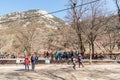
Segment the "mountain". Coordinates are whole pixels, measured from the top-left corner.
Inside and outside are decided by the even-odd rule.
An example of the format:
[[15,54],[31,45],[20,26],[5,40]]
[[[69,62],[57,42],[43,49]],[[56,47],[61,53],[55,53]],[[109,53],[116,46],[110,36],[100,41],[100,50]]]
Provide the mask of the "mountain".
[[48,12],[41,10],[30,10],[28,11],[23,12],[19,13],[21,12],[16,12],[8,14],[5,15],[0,17],[0,24],[4,24],[9,23],[16,21],[24,22],[22,21],[26,22],[26,25],[32,17],[32,20],[34,18],[35,20],[35,18],[39,20],[37,22],[41,24],[45,24],[50,25],[54,27],[55,26],[61,26],[61,24],[64,24],[64,21],[50,14],[48,14]]
[[63,48],[67,45],[73,45],[68,43],[68,39],[69,37],[73,39],[76,39],[74,38],[69,36],[72,36],[70,35],[68,36],[67,32],[72,31],[69,33],[73,33],[73,36],[75,37],[73,32],[71,28],[70,30],[70,27],[66,27],[66,25],[68,26],[64,21],[60,19],[53,15],[49,14],[48,13],[48,12],[41,10],[31,10],[27,11],[21,12],[16,12],[4,15],[5,16],[0,16],[0,50],[2,52],[18,52],[20,53],[26,51],[24,50],[31,52],[36,52],[43,50],[54,49],[58,49]]
[[[4,15],[5,16],[0,16],[0,52],[6,52],[10,53],[10,54],[14,52],[19,53],[23,53],[24,51],[31,52],[37,52],[41,53],[45,50],[49,50],[53,49],[55,50],[62,49],[66,49],[68,50],[73,49],[75,50],[79,48],[78,43],[78,38],[75,30],[69,26],[66,22],[55,16],[50,14],[47,12],[43,10],[31,10],[27,11],[21,12],[16,12]],[[116,17],[113,17],[113,19],[111,18],[109,22],[101,28],[100,27],[101,34],[103,33],[103,35],[101,35],[98,36],[94,44],[95,44],[95,50],[99,52],[104,51],[106,52],[107,51],[103,49],[109,49],[109,43],[108,41],[110,40],[108,36],[109,34],[109,33],[105,31],[110,31],[111,35],[112,35],[111,38],[113,42],[116,37],[116,40],[119,40],[117,36],[112,33],[117,33],[119,28],[115,30],[112,28],[116,28],[114,26],[118,25],[117,22]],[[83,42],[86,49],[86,53],[89,53],[89,47],[87,42],[87,38],[85,34],[83,33],[82,32]],[[118,49],[117,44],[116,42],[115,48],[115,52],[119,52]],[[87,28],[84,30],[89,32],[89,29]],[[105,30],[107,29],[113,29],[111,30]],[[85,24],[87,23],[86,21]],[[115,38],[112,38],[113,37]]]

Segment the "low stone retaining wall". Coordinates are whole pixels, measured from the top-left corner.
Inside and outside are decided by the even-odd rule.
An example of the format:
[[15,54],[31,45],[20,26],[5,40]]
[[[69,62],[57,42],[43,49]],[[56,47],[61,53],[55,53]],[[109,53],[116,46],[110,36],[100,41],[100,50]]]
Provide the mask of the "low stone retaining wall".
[[[0,64],[24,64],[24,59],[19,59],[19,61],[16,60],[18,59],[0,59]],[[120,63],[120,60],[94,60],[96,59],[92,60],[92,63],[105,63],[116,62]],[[51,63],[49,59],[41,59],[37,61],[37,64],[47,64]],[[90,60],[88,59],[84,59],[83,62],[85,63],[89,63]],[[64,62],[63,61],[63,63],[64,63]]]
[[[18,59],[0,59],[0,64],[24,64],[24,59],[19,59],[19,61],[16,60]],[[38,59],[37,64],[45,64],[45,60],[39,60]]]

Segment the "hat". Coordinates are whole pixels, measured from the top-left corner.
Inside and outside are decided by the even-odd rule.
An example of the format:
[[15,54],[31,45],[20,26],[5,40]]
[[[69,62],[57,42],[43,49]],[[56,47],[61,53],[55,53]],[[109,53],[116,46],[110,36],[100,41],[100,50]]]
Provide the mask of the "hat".
[[28,57],[25,57],[25,59],[28,59]]

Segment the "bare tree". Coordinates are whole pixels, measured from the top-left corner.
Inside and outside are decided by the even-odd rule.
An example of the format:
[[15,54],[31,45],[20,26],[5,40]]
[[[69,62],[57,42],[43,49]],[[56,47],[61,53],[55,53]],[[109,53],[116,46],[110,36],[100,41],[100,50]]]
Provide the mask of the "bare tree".
[[24,47],[24,51],[25,50],[28,52],[32,52],[33,47],[32,47],[35,36],[35,29],[29,30],[29,29],[25,31],[19,31],[19,32],[16,36],[20,43],[21,43],[22,47]]
[[87,1],[85,0],[80,0],[82,1],[74,0],[69,0],[69,6],[72,8],[70,12],[69,10],[69,13],[67,19],[69,19],[69,20],[72,24],[73,29],[76,31],[78,39],[78,43],[80,51],[85,51],[85,50],[82,37],[82,26],[80,22],[82,19],[84,14],[87,10],[87,7],[85,6],[81,6],[77,8],[76,5],[78,5],[79,3],[82,4],[83,4]]
[[86,17],[86,21],[85,19],[84,22],[82,22],[84,26],[83,32],[86,36],[87,37],[87,41],[89,44],[90,49],[92,54],[92,58],[94,58],[94,50],[95,52],[94,48],[95,44],[94,46],[95,43],[94,42],[97,38],[103,31],[104,26],[108,23],[106,22],[109,22],[110,19],[105,17],[105,14],[101,11],[105,11],[103,9],[103,4],[102,6],[103,2],[98,2],[90,4],[88,13]]
[[62,40],[63,44],[62,44],[64,48],[69,49],[78,49],[78,43],[77,45],[78,41],[77,35],[74,29],[69,26],[71,25],[65,25],[65,26],[61,28]]
[[[114,47],[116,46],[117,46],[117,45],[120,40],[119,35],[120,37],[119,29],[116,25],[118,22],[117,18],[114,14],[113,16],[108,16],[110,17],[110,21],[107,23],[105,27],[104,32],[100,37],[102,38],[102,41],[100,41],[101,46],[104,48],[107,53],[112,54],[114,53],[112,52],[118,50]],[[103,37],[103,35],[104,35],[104,36]],[[118,49],[119,49],[119,48],[118,47]]]
[[119,0],[114,0],[117,8],[118,17],[119,17],[118,19],[120,23],[120,2]]
[[8,29],[1,29],[0,32],[0,50],[1,52],[5,52],[10,51],[10,47],[8,47],[12,45],[11,44],[10,42],[12,41],[12,36],[7,34]]
[[6,44],[7,40],[2,36],[0,38],[0,49],[4,47]]
[[18,29],[16,29],[16,38],[14,42],[13,41],[13,46],[16,47],[18,46],[19,49],[22,49],[22,53],[24,51],[27,51],[29,53],[34,51],[34,44],[36,44],[37,40],[36,38],[39,37],[36,35],[38,35],[37,31],[36,27],[37,28],[36,26],[38,25],[33,22],[30,22],[30,23],[24,26],[24,24],[21,24],[21,23],[17,25]]
[[[104,34],[104,41],[101,42],[103,47],[107,50],[106,51],[110,53],[110,54],[114,53],[112,51],[114,50],[116,43],[118,40],[118,34],[116,34],[117,31],[116,30],[107,28],[108,29],[110,30],[106,30],[106,34]],[[106,36],[106,37],[105,38],[105,36]]]
[[[118,20],[119,21],[117,26],[119,31],[120,29],[120,0],[114,0],[117,8]],[[118,47],[120,50],[120,41],[118,41]],[[120,34],[120,31],[119,32]]]

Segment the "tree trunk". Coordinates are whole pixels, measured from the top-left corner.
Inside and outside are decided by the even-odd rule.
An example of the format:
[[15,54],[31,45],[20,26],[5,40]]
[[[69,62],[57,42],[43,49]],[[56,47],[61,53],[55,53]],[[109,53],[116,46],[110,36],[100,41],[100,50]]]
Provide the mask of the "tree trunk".
[[74,27],[76,31],[79,41],[78,40],[79,47],[81,52],[85,51],[82,40],[81,31],[81,27],[80,29],[81,25],[80,23],[79,25],[79,19],[80,19],[77,15],[77,13],[75,9],[76,8],[76,4],[74,2],[73,5],[73,11],[74,21],[73,19],[74,23]]
[[92,57],[94,60],[94,43],[95,42],[91,41],[91,45],[92,51]]
[[119,23],[120,21],[120,8],[118,11]]
[[118,20],[120,23],[120,10],[119,1],[117,0],[115,0],[115,2],[118,12],[117,10],[118,16]]
[[82,39],[81,33],[78,34],[79,42],[79,47],[81,52],[84,52],[85,51]]
[[112,59],[112,51],[108,51],[110,52],[110,59]]
[[89,63],[92,64],[92,54],[91,49],[91,45],[89,43]]
[[90,37],[91,50],[93,51],[91,51],[92,53],[92,59],[94,59],[94,39],[92,31],[90,34],[91,39]]

